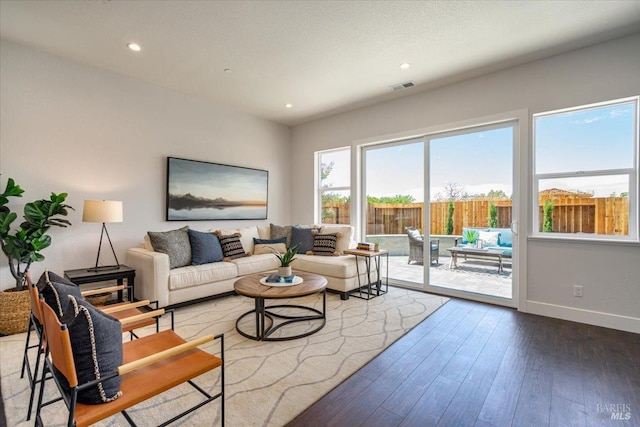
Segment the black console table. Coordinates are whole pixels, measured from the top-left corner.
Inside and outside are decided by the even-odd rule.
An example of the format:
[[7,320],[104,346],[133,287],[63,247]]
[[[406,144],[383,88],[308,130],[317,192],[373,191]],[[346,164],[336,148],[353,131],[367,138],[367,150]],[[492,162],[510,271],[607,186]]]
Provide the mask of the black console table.
[[[128,295],[128,301],[134,301],[134,287],[135,269],[129,267],[125,265],[120,265],[118,269],[95,271],[91,268],[84,268],[64,271],[64,277],[77,285],[113,280],[117,280],[117,285],[123,285],[123,280],[126,279],[126,284],[129,288]],[[118,300],[123,302],[123,291],[118,291]]]

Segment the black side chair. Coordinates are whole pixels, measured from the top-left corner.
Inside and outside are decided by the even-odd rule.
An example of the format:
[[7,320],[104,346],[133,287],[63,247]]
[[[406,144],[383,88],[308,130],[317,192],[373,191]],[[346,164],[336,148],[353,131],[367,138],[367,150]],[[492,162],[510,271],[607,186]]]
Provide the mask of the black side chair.
[[[408,265],[413,261],[419,264],[423,264],[424,258],[423,250],[424,244],[424,237],[420,234],[418,230],[413,227],[406,227],[405,229],[407,233],[409,241],[409,252]],[[439,265],[439,239],[430,239],[430,263],[435,261]]]

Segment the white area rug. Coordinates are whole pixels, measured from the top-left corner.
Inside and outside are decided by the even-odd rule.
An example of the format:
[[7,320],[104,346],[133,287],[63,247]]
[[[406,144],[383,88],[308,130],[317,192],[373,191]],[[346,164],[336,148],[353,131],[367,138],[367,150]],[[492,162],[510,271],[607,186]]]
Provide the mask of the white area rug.
[[[258,342],[244,338],[235,331],[235,320],[243,313],[253,308],[253,299],[238,296],[231,296],[182,308],[176,310],[176,332],[187,340],[207,334],[225,333],[225,418],[227,426],[281,426],[290,421],[445,303],[447,298],[399,288],[389,288],[389,293],[368,301],[354,298],[342,302],[337,294],[327,293],[327,323],[323,329],[309,337],[283,342]],[[22,426],[33,425],[33,419],[26,423],[26,411],[29,393],[28,380],[19,378],[25,334],[0,338],[0,369],[1,383],[8,426]],[[184,410],[190,402],[194,402],[202,396],[188,385],[182,385],[127,411],[139,426],[154,426]],[[220,425],[220,401],[214,401],[173,425],[208,426]],[[43,409],[43,415],[46,425],[65,425],[64,403],[57,403]],[[219,389],[219,373],[215,371],[196,378],[195,382],[209,392],[214,393]],[[321,297],[317,295],[288,301],[294,304],[302,304],[321,308]],[[98,425],[104,426],[118,426],[127,424],[123,416],[119,414]],[[301,324],[282,331],[290,334],[310,326]],[[46,396],[54,393],[55,385],[49,380],[45,389]],[[202,348],[217,353],[220,347],[214,343]],[[163,319],[163,328],[168,327],[168,319]]]

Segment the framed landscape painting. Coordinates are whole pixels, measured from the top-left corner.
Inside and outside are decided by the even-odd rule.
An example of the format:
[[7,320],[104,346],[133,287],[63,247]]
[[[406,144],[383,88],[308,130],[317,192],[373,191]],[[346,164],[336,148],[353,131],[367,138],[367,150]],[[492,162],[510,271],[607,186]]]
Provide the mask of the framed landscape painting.
[[252,220],[267,219],[268,181],[268,171],[207,162],[167,157],[167,221],[204,220]]

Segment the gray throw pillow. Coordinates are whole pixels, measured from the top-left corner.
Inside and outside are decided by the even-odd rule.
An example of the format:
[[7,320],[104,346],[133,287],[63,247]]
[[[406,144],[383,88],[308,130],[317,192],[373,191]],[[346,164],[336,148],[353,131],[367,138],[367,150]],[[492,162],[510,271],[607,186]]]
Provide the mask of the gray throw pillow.
[[304,254],[309,251],[313,251],[314,241],[314,236],[313,232],[319,232],[320,228],[306,228],[297,226],[293,226],[291,236],[291,247],[298,245],[297,253]]
[[[67,309],[63,317],[63,321],[68,327],[78,383],[81,384],[98,379],[116,371],[123,362],[122,327],[118,320],[100,311],[85,301],[70,296]],[[120,395],[121,376],[117,376],[101,382],[94,386],[78,393],[78,402],[86,404],[96,404],[105,403],[117,399]],[[63,387],[69,391],[69,386],[64,376],[54,368],[54,373]]]
[[222,261],[224,256],[220,242],[215,234],[208,232],[201,232],[189,229],[188,232],[191,248],[192,258],[192,265],[199,265]]
[[271,239],[278,239],[283,237],[287,240],[285,242],[288,249],[291,244],[292,226],[281,226],[270,223],[270,235]]
[[154,251],[164,253],[169,255],[170,269],[191,265],[191,248],[188,231],[188,225],[179,229],[163,232],[148,232],[149,238],[153,247]]

